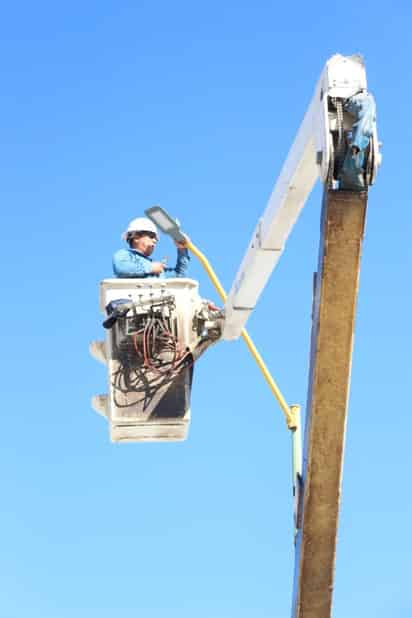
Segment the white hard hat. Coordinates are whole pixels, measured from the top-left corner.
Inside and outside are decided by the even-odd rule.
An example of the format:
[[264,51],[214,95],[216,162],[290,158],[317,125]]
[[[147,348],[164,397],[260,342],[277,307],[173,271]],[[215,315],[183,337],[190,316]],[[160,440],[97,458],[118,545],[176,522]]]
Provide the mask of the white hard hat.
[[154,233],[158,238],[158,232],[156,227],[154,223],[150,219],[143,217],[133,219],[130,223],[126,231],[122,235],[122,239],[127,240],[128,233],[139,232],[150,232]]

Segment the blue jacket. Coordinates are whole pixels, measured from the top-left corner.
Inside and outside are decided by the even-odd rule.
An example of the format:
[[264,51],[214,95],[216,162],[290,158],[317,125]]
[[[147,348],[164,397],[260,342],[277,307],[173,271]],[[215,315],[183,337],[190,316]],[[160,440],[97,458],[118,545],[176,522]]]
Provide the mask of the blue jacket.
[[[152,277],[165,278],[164,272],[159,275],[151,273],[152,265],[152,259],[144,255],[133,249],[129,248],[127,249],[121,249],[114,254],[113,259],[113,270],[115,275],[120,278],[143,278]],[[177,260],[175,268],[166,269],[176,277],[185,277],[190,258],[187,249],[178,249],[177,254]]]

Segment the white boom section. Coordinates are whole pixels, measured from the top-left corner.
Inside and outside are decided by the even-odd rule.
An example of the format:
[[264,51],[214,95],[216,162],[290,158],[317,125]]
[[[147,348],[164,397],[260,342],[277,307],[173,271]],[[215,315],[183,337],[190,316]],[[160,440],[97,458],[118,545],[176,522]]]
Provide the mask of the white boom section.
[[226,316],[223,338],[229,340],[238,338],[284,249],[287,238],[318,178],[323,182],[327,181],[331,157],[331,141],[330,132],[333,119],[329,118],[328,105],[328,97],[335,97],[345,99],[361,91],[366,89],[366,76],[364,64],[360,56],[345,57],[336,54],[327,62],[316,87],[314,95],[274,188],[267,207],[257,225],[246,253],[227,299],[225,307]]

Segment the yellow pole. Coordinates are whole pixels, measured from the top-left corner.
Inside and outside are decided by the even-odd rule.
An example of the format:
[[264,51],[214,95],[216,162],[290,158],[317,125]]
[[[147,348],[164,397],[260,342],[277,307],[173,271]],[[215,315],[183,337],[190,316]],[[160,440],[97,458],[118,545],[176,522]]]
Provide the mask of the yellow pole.
[[[272,377],[256,347],[245,328],[242,331],[242,336],[249,350],[256,362],[271,390],[278,402],[285,416],[288,428],[294,430],[297,428],[298,424],[296,406],[289,407],[276,383]],[[208,274],[214,286],[223,302],[226,301],[227,296],[214,271],[206,257],[187,237],[186,240],[186,247],[197,257]]]

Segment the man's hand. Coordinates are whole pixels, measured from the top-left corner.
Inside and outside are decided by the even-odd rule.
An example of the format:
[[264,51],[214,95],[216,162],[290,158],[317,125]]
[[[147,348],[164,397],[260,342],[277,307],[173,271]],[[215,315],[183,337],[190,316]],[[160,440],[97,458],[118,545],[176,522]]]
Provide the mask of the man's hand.
[[166,265],[161,262],[153,262],[152,265],[152,273],[155,274],[160,274],[164,272],[165,266]]

